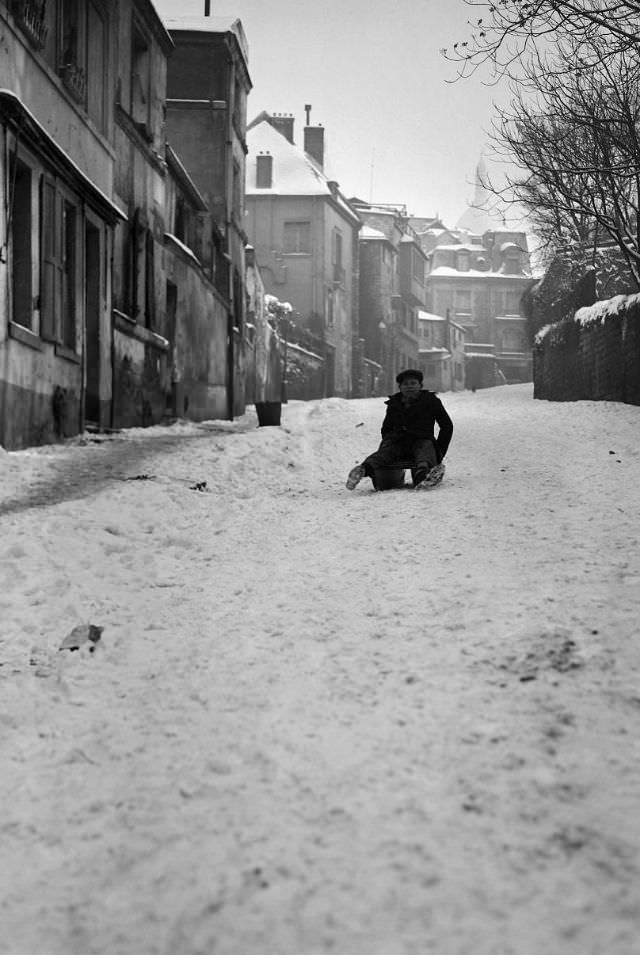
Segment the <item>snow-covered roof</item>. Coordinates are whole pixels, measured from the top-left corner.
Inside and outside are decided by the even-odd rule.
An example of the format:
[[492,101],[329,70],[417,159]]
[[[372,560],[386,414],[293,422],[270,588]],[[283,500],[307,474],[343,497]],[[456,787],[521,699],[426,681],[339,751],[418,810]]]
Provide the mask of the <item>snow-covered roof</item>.
[[[359,221],[356,212],[346,201],[339,191],[329,185],[330,179],[301,147],[291,142],[266,119],[248,129],[246,138],[248,150],[246,196],[270,195],[281,196],[331,196],[349,217]],[[272,185],[267,188],[259,188],[255,185],[257,156],[260,154],[270,154],[273,159]]]
[[422,346],[418,348],[420,354],[428,354],[436,358],[446,358],[451,356],[447,348],[436,346]]
[[459,244],[439,245],[432,250],[432,253],[443,250],[446,251],[456,251],[454,252],[465,251],[474,252],[483,250],[483,246],[474,245],[470,244],[458,243]]
[[431,313],[424,310],[418,310],[417,316],[419,320],[426,320],[438,322],[444,322],[447,320],[442,316]]
[[172,31],[199,32],[204,34],[211,33],[233,33],[236,37],[246,63],[248,63],[249,49],[245,32],[240,19],[235,16],[185,16],[165,18],[163,22],[167,30]]
[[487,270],[482,271],[472,269],[461,271],[452,267],[444,266],[439,266],[428,272],[428,277],[455,277],[461,279],[471,279],[476,278],[491,279],[514,282],[515,281],[522,281],[531,282],[531,276],[527,275],[517,275]]
[[363,225],[358,236],[364,240],[384,240],[389,241],[385,233],[366,225]]

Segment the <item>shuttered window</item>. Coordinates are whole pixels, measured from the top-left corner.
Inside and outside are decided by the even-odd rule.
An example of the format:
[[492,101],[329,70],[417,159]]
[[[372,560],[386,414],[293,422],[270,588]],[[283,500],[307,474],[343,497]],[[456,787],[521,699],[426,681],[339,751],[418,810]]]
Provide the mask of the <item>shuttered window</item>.
[[40,334],[43,339],[60,343],[72,349],[76,349],[76,287],[78,224],[78,211],[74,202],[61,191],[53,178],[43,174],[41,190],[41,277],[40,300],[41,311]]

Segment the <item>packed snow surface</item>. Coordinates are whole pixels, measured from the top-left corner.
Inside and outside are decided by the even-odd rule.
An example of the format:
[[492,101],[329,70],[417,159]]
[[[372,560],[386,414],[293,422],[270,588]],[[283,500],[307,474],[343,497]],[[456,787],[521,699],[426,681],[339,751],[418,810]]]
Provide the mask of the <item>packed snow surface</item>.
[[[455,425],[444,483],[432,491],[373,492],[367,479],[351,493],[343,486],[348,470],[378,443],[383,399],[292,402],[283,407],[282,427],[259,428],[253,407],[236,422],[181,423],[0,455],[0,668],[1,796],[0,953],[17,955],[637,955],[640,935],[640,707],[638,622],[640,605],[640,408],[610,402],[534,402],[529,384],[441,395]],[[105,628],[74,651],[60,646],[76,627]]]

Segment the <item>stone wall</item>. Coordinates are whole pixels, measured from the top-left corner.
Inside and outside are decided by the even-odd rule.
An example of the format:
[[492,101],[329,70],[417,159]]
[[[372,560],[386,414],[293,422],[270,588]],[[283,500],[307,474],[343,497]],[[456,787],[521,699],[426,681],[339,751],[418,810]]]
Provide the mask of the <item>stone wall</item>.
[[608,400],[640,405],[640,294],[621,296],[579,310],[570,318],[544,328],[537,335],[534,344],[534,398],[562,401],[577,400]]

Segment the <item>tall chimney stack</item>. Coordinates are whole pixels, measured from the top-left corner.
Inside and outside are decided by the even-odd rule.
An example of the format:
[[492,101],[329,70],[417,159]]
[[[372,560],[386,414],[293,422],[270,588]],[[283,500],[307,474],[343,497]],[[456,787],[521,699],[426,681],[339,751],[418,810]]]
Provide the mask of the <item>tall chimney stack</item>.
[[324,165],[324,135],[325,129],[321,126],[311,126],[307,125],[304,129],[304,150],[316,163],[322,170]]

